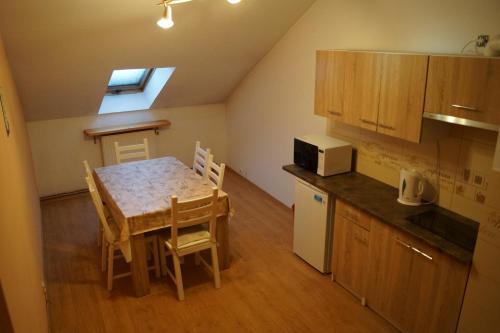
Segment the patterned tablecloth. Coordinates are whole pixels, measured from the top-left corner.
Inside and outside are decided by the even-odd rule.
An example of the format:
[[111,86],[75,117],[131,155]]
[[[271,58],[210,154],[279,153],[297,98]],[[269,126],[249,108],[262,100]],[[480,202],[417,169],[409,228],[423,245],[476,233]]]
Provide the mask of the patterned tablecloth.
[[[120,230],[120,241],[125,242],[128,248],[130,236],[167,227],[170,223],[170,197],[176,194],[180,201],[197,197],[210,195],[214,185],[208,180],[203,178],[174,157],[166,157],[154,159],[127,163],[94,169],[97,186],[103,199],[114,218]],[[232,214],[229,199],[226,193],[219,191],[218,212],[219,216]]]

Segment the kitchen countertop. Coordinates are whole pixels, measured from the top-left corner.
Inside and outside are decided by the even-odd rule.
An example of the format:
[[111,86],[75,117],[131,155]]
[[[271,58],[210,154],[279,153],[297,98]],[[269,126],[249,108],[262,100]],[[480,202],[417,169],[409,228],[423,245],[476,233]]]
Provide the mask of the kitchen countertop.
[[407,218],[430,210],[434,210],[451,218],[457,222],[472,226],[476,233],[473,237],[477,237],[477,232],[479,228],[479,224],[467,218],[432,204],[417,206],[407,206],[397,203],[398,191],[399,190],[367,176],[354,172],[346,173],[327,177],[323,177],[304,169],[298,165],[293,164],[282,166],[284,170],[318,188],[343,200],[386,223],[410,234],[439,249],[460,261],[468,264],[472,262],[473,252],[461,247],[422,227],[410,222]]

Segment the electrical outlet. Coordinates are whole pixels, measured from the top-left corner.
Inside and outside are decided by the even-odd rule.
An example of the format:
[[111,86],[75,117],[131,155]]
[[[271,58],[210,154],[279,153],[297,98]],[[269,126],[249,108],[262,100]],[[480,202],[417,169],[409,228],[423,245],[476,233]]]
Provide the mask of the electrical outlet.
[[489,40],[489,35],[478,35],[477,39],[476,40],[476,46],[479,47],[486,47],[487,44]]

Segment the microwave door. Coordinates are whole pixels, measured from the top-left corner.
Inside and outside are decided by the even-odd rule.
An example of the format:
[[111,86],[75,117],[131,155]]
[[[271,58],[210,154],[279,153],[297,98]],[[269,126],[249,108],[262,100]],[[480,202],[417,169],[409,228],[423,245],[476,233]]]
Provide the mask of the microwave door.
[[305,169],[315,173],[317,172],[318,162],[318,147],[314,145],[305,142],[294,138],[294,163],[304,168]]

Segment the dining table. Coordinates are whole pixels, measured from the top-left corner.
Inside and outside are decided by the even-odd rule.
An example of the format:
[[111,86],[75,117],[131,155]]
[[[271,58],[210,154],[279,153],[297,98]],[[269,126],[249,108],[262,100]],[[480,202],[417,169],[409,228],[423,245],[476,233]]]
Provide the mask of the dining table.
[[[136,296],[140,297],[150,293],[150,285],[146,249],[145,234],[166,231],[171,224],[171,196],[176,195],[181,201],[210,195],[214,186],[209,179],[198,174],[176,158],[168,156],[160,158],[117,164],[94,169],[93,173],[98,190],[104,203],[111,215],[119,230],[119,246],[126,261],[130,263],[134,291]],[[229,220],[233,213],[227,193],[219,189],[219,196],[216,207],[217,211],[216,237],[218,245],[219,264],[221,269],[227,269],[230,263],[229,240]]]

